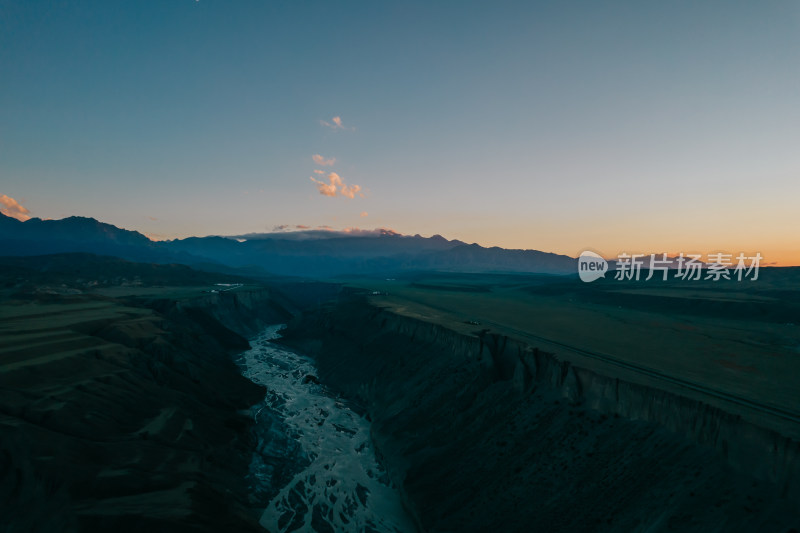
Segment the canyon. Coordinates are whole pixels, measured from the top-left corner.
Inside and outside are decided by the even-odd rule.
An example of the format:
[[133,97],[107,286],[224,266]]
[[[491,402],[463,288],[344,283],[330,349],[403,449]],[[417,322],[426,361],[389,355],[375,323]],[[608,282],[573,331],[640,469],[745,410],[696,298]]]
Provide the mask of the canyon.
[[636,531],[789,531],[800,523],[799,442],[701,401],[576,366],[527,343],[481,331],[466,335],[371,303],[364,296],[354,296],[292,322],[282,341],[315,357],[321,380],[354,400],[371,420],[375,446],[424,531]]

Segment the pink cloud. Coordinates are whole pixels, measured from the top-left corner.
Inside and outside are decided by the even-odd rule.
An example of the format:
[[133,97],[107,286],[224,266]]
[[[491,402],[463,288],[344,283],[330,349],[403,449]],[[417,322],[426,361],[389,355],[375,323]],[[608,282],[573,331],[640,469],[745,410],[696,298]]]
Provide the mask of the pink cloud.
[[323,121],[325,120],[320,120],[320,124],[335,130],[336,129],[343,129],[341,117],[337,116],[332,118],[331,122]]
[[366,217],[368,216],[368,212],[364,211],[362,213],[361,211],[360,217]]
[[330,173],[329,178],[329,183],[316,179],[312,177],[310,178],[317,186],[319,193],[324,196],[335,197],[337,193],[337,187],[341,184],[341,180],[337,173]]
[[335,164],[336,160],[335,158],[325,159],[321,154],[316,154],[312,156],[312,160],[318,165],[323,166],[331,166]]
[[320,124],[326,127],[330,128],[334,130],[344,130],[347,129],[352,130],[356,129],[352,127],[349,128],[344,125],[342,120],[340,116],[334,116],[330,122],[324,120],[320,120]]
[[31,218],[29,215],[30,211],[13,198],[12,198],[4,194],[0,196],[0,213],[7,216],[14,218],[23,222]]
[[338,174],[334,172],[328,173],[328,180],[327,182],[310,177],[311,181],[315,183],[320,194],[329,197],[333,197],[337,196],[337,192],[341,196],[351,199],[355,198],[357,194],[362,197],[361,188],[359,185],[346,185]]
[[[358,185],[353,185],[349,186],[342,184],[340,188],[340,194],[345,197],[352,199],[355,198],[355,195],[360,193],[361,187]],[[363,193],[359,195],[363,197]]]

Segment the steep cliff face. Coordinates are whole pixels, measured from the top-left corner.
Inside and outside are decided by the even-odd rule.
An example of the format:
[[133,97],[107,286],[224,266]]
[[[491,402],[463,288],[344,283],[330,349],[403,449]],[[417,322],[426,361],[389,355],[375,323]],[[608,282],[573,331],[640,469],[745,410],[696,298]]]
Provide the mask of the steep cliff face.
[[272,304],[267,290],[217,293],[193,300],[125,301],[79,297],[4,306],[3,348],[0,352],[0,531],[60,531],[89,530],[140,531],[150,528],[161,531],[260,530],[257,521],[260,510],[250,508],[245,480],[255,443],[251,430],[252,420],[244,411],[263,398],[264,389],[241,376],[230,354],[248,348],[246,336],[263,325],[286,316],[282,310]]
[[374,439],[397,482],[401,485],[423,529],[434,531],[636,531],[787,531],[800,526],[800,446],[797,442],[749,423],[705,403],[576,367],[523,343],[491,334],[469,336],[372,306],[364,301],[350,301],[323,312],[305,316],[291,325],[285,341],[316,355],[322,381],[358,401],[373,420]]
[[159,304],[151,304],[171,312],[202,312],[213,318],[217,322],[226,328],[246,338],[253,336],[268,325],[286,321],[290,319],[291,315],[282,305],[278,303],[272,289],[268,288],[255,288],[251,289],[207,293],[200,297],[185,300],[165,301]]

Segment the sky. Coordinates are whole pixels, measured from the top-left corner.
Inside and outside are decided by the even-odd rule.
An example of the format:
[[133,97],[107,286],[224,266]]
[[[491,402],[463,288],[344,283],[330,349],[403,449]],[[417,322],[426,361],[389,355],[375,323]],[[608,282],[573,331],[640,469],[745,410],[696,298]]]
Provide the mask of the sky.
[[589,248],[611,258],[621,252],[762,253],[765,264],[800,265],[800,1],[469,2],[285,2],[258,0],[0,1],[0,209],[19,217],[88,216],[159,239],[272,231],[276,227],[389,228],[405,234],[440,235],[486,246],[543,250],[575,256]]

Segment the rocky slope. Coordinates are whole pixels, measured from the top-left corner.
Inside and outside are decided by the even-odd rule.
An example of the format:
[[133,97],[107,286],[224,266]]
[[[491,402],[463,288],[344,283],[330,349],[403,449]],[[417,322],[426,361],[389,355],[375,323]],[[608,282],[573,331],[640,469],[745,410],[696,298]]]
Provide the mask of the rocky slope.
[[247,408],[263,399],[264,389],[241,376],[230,355],[249,347],[245,337],[266,323],[285,320],[285,313],[273,303],[267,290],[216,293],[189,300],[126,301],[86,296],[57,296],[2,302],[2,341],[0,345],[0,531],[215,531],[258,531],[259,509],[250,509],[245,481],[254,443]]
[[359,402],[373,421],[373,437],[397,483],[401,485],[422,529],[433,531],[787,531],[800,527],[800,443],[698,401],[606,376],[559,361],[557,357],[511,339],[484,334],[462,335],[437,325],[399,315],[355,298],[294,322],[284,341],[316,356],[321,380]]

